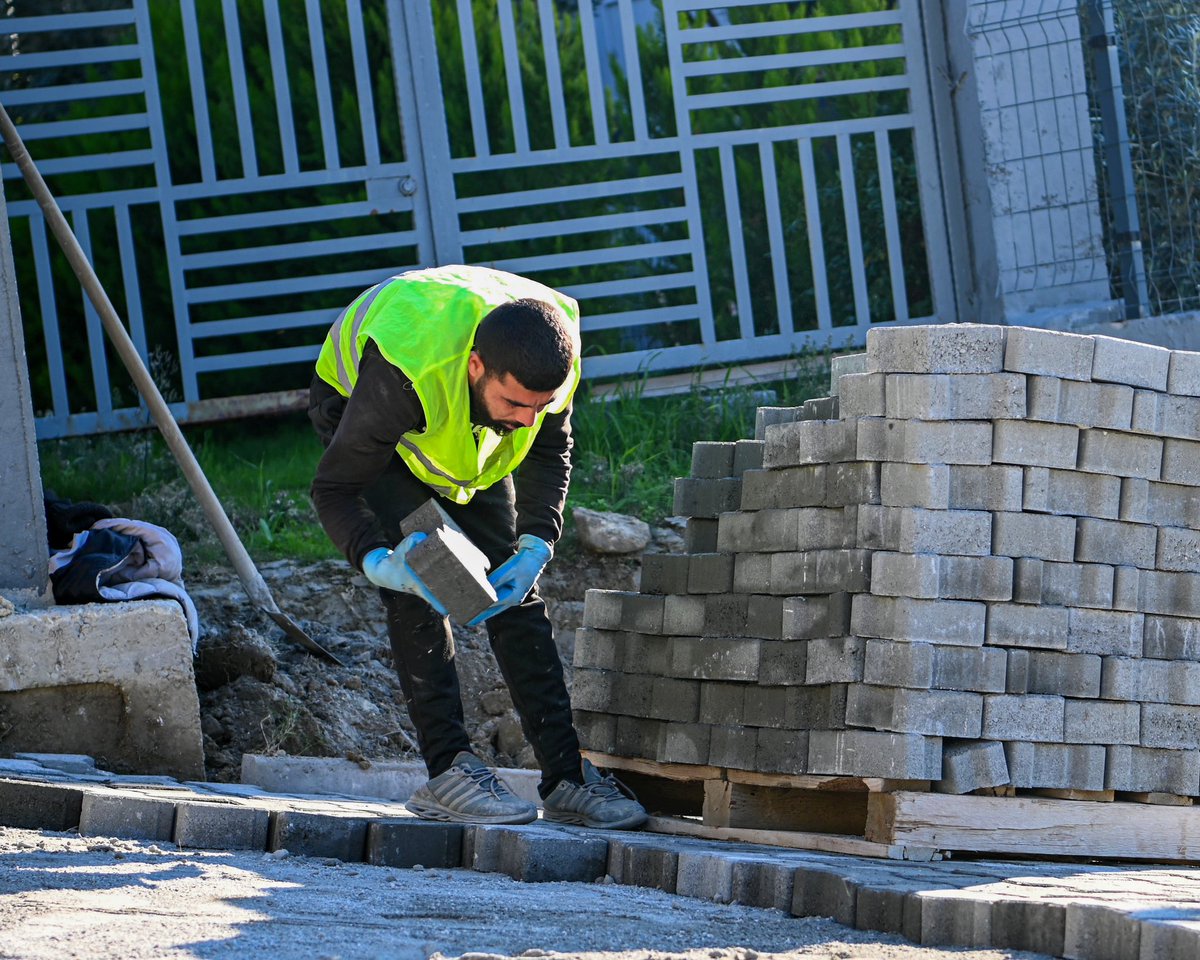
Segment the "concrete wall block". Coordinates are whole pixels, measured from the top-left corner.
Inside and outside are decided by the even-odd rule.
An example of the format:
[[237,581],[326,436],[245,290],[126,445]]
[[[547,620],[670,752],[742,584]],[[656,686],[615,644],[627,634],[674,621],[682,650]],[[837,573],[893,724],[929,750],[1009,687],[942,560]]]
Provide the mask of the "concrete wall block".
[[[270,816],[267,810],[229,804],[180,802],[176,805],[173,841],[180,848],[223,850],[241,849],[263,851],[267,845]],[[457,857],[452,865],[459,866]]]
[[1192,441],[1168,438],[1162,441],[1163,451],[1161,469],[1161,478],[1163,482],[1193,486],[1200,485],[1200,443]]
[[1137,745],[1140,741],[1140,708],[1137,702],[1119,702],[1104,700],[1084,700],[1068,699],[1066,703],[1064,727],[1064,741],[1073,744],[1120,744]]
[[754,769],[756,761],[757,737],[756,729],[737,724],[713,726],[710,732],[710,749],[708,763],[713,766],[728,767],[736,769]]
[[1157,530],[1157,540],[1155,566],[1162,570],[1189,572],[1200,572],[1200,530],[1196,530],[1173,527],[1162,527]]
[[738,553],[733,556],[733,575],[732,588],[734,592],[741,594],[755,594],[770,593],[773,589],[771,569],[771,554],[763,553]]
[[861,548],[878,551],[895,552],[899,551],[901,508],[887,507],[872,505],[864,505],[858,509],[856,514],[857,526],[856,535],[857,545]]
[[860,417],[882,417],[885,413],[885,375],[876,373],[845,374],[838,381],[838,394],[840,402],[840,415],[845,419],[849,420]]
[[500,871],[516,880],[528,883],[557,882],[575,882],[590,883],[605,876],[608,858],[607,839],[562,831],[498,828],[492,827],[502,833]]
[[584,748],[602,753],[616,754],[616,731],[617,717],[608,713],[591,712],[575,709],[573,713],[573,718],[580,742]]
[[1141,708],[1141,745],[1146,747],[1185,750],[1200,750],[1200,707],[1153,703],[1142,703]]
[[790,466],[833,463],[855,459],[857,446],[857,423],[853,420],[807,420],[769,426],[765,433],[764,465],[767,469]]
[[1011,694],[1026,694],[1029,690],[1029,672],[1030,658],[1032,651],[1020,649],[1011,649],[1006,652],[1006,683],[1004,692]]
[[1172,660],[1200,661],[1200,624],[1191,618],[1150,615],[1145,618],[1142,655],[1148,658]]
[[937,374],[942,373],[997,373],[1004,369],[1006,327],[981,324],[939,324],[904,327],[876,327],[867,332],[867,369],[872,372]]
[[633,592],[595,589],[588,589],[585,593],[585,602],[583,618],[583,626],[607,630],[620,630],[623,608],[623,598],[637,595]]
[[1069,615],[1067,649],[1069,653],[1097,654],[1103,656],[1117,656],[1138,657],[1142,655],[1144,627],[1144,615],[1139,613],[1072,608]]
[[826,488],[825,507],[845,507],[879,503],[881,494],[880,489],[880,464],[871,462],[846,462],[830,464],[826,476]]
[[793,901],[795,864],[787,862],[776,863],[751,854],[743,858],[732,858],[732,902],[744,905],[789,912]]
[[814,731],[809,736],[809,772],[815,774],[880,777],[898,779],[940,779],[942,768],[942,742],[940,738],[912,734],[879,732],[862,730],[830,731]]
[[950,509],[1001,511],[1021,511],[1023,504],[1023,470],[1020,466],[994,464],[989,466],[973,466],[955,465],[950,468],[950,490],[949,505]]
[[1200,705],[1200,664],[1192,661],[1176,661],[1144,659],[1105,658],[1107,668],[1111,664],[1111,689],[1113,693],[1131,690],[1136,691],[1130,700],[1146,702],[1158,702],[1192,706]]
[[739,439],[734,444],[733,476],[739,477],[748,470],[757,470],[763,468],[765,440]]
[[1114,519],[1118,518],[1121,494],[1121,479],[1115,476],[1062,470],[1053,470],[1043,467],[1027,467],[1024,472],[1023,509],[1032,512]]
[[1116,430],[1130,430],[1133,420],[1136,393],[1132,387],[1115,384],[1088,383],[1043,376],[1030,376],[1028,387],[1028,418],[1032,420]]
[[671,640],[671,675],[677,678],[711,680],[757,681],[760,656],[761,641],[748,639],[730,639],[677,637]]
[[614,631],[600,630],[588,627],[581,627],[576,631],[572,665],[576,668],[592,668],[604,670],[618,670],[622,666],[625,634]]
[[50,830],[63,832],[76,829],[79,824],[84,791],[77,786],[73,786],[0,778],[0,825],[27,830]]
[[1079,428],[1073,425],[1017,420],[998,420],[993,425],[993,443],[992,458],[994,462],[1027,466],[1039,466],[1066,469],[1075,469],[1077,463],[1079,439]]
[[372,821],[368,827],[365,860],[372,865],[405,868],[417,866],[452,869],[462,867],[464,828],[462,824],[432,822],[411,817]]
[[1063,562],[1070,562],[1076,560],[1076,518],[1043,514],[1004,512],[997,512],[992,515],[992,552],[998,556],[1026,557]]
[[811,420],[835,420],[840,419],[840,398],[829,396],[824,397],[812,398],[803,402],[801,408],[802,414],[800,419]]
[[617,720],[614,753],[623,756],[643,758],[655,758],[657,751],[662,729],[664,725],[662,721],[621,716]]
[[783,728],[802,730],[840,730],[846,728],[846,708],[849,686],[845,684],[828,684],[823,686],[789,687],[783,721]]
[[1030,651],[1026,692],[1034,694],[1055,694],[1067,697],[1084,698],[1095,698],[1100,695],[1101,679],[1101,658],[1095,655],[1079,653],[1061,653],[1042,650]]
[[917,598],[936,598],[939,594],[939,556],[932,554],[919,554],[882,551],[874,552],[872,559],[871,592],[878,596],[901,596]]
[[1026,417],[1026,379],[1023,375],[998,373],[979,375],[939,375],[889,374],[886,378],[886,416],[895,419],[928,420],[990,420],[1004,418],[1020,419]]
[[271,851],[285,849],[295,855],[332,858],[347,862],[362,862],[365,856],[367,828],[369,822],[367,818],[287,810],[277,812],[272,819],[267,849]]
[[1007,557],[975,556],[949,556],[930,553],[893,553],[878,551],[872,557],[871,589],[873,594],[883,596],[904,596],[914,598],[934,598],[988,600],[1010,600],[1013,594],[1013,560]]
[[707,724],[671,722],[661,727],[656,758],[663,763],[707,764],[708,760],[711,727]]
[[814,594],[827,594],[843,591],[854,593],[869,590],[871,552],[867,550],[819,550],[796,553],[771,553],[770,576],[770,593],[795,595]]
[[781,728],[787,725],[784,722],[787,705],[787,688],[783,686],[773,686],[763,685],[760,680],[760,684],[746,685],[743,700],[743,722],[752,727],[772,727]]
[[854,683],[862,680],[866,641],[859,637],[823,638],[808,641],[805,681],[807,685]]
[[732,555],[722,553],[690,554],[689,561],[688,592],[694,594],[728,593],[732,588],[734,559]]
[[748,469],[741,477],[742,488],[740,506],[744,510],[756,510],[774,508],[787,508],[822,505],[826,499],[826,464],[775,470]]
[[1009,783],[1007,762],[1002,744],[994,741],[969,740],[965,741],[949,741],[944,744],[942,777],[935,785],[939,793],[964,794],[979,789],[1001,786]]
[[961,601],[879,597],[861,594],[854,596],[852,603],[851,634],[862,637],[966,646],[979,646],[983,644],[987,609],[985,604]]
[[785,597],[782,602],[782,634],[784,639],[811,639],[846,635],[850,626],[851,594],[844,591],[839,591],[826,594]]
[[[1100,609],[1113,607],[1115,595],[1115,568],[1104,564],[1082,564],[1045,562],[1043,569],[1042,602],[1051,605],[1065,605]],[[1086,619],[1080,625],[1081,630],[1087,623]],[[1085,652],[1099,652],[1092,649]]]
[[676,478],[674,485],[673,513],[680,516],[716,519],[721,513],[737,510],[741,506],[742,478],[722,478],[714,479]]
[[898,443],[897,454],[886,459],[910,463],[920,463],[962,465],[986,465],[992,463],[993,437],[993,424],[989,422],[948,421],[900,421],[900,434],[891,443]]
[[991,904],[992,920],[991,925],[992,943],[998,947],[1035,952],[1049,956],[1062,956],[1065,937],[1066,908],[1064,904],[1041,901],[1030,901],[998,899]]
[[609,842],[607,873],[618,884],[656,889],[671,893],[675,892],[678,852],[662,841],[646,841],[640,837],[614,833]]
[[78,831],[82,835],[93,835],[170,842],[173,838],[175,818],[175,805],[173,801],[140,796],[114,791],[110,793],[85,793],[82,798]]
[[803,641],[789,640],[769,640],[763,642],[760,649],[760,663],[758,678],[760,683],[772,685],[790,685],[804,683],[807,666],[807,646]]
[[1007,660],[1007,651],[985,647],[933,646],[932,685],[935,689],[967,691],[981,693],[1000,693],[1006,690]]
[[1063,744],[1060,738],[1059,742],[1006,742],[1004,746],[1011,784],[1018,788],[1070,789],[1092,791],[1104,790],[1105,758],[1105,747],[1098,745]]
[[656,676],[651,678],[650,709],[647,715],[655,719],[667,720],[679,723],[691,723],[697,720],[700,695],[700,682],[690,681],[667,677]]
[[1148,614],[1160,614],[1189,617],[1200,617],[1200,574],[1157,571],[1141,571],[1139,578],[1138,609]]
[[621,669],[629,673],[641,673],[659,676],[668,672],[671,652],[671,642],[668,636],[630,632],[624,635]]
[[1028,741],[1061,744],[1063,740],[1065,717],[1065,699],[1060,696],[994,694],[984,696],[982,738],[1003,741]]
[[747,635],[746,626],[750,599],[748,595],[737,593],[718,593],[704,595],[704,626],[700,632],[701,636],[726,637],[738,637]]
[[992,537],[991,514],[985,511],[945,510],[926,510],[918,508],[896,508],[899,513],[898,550],[904,553],[940,553],[968,556],[986,557],[990,555]]
[[1082,562],[1110,563],[1148,569],[1154,569],[1157,542],[1156,531],[1153,526],[1087,517],[1079,517],[1077,521],[1075,559]]
[[1200,398],[1176,396],[1150,391],[1137,391],[1134,398],[1133,413],[1130,429],[1136,433],[1145,433],[1159,436],[1195,440],[1200,439]]
[[853,684],[847,694],[846,719],[847,725],[886,731],[978,740],[981,730],[983,696],[975,693],[939,690],[916,690]]
[[755,760],[755,769],[762,772],[789,774],[803,774],[807,772],[809,731],[762,728],[758,730]]
[[1120,566],[1115,568],[1112,608],[1125,612],[1135,612],[1139,610],[1139,603],[1141,571],[1134,567]]
[[1099,429],[1085,429],[1080,433],[1078,449],[1078,469],[1082,471],[1119,476],[1159,480],[1162,468],[1164,442],[1161,438]]
[[978,947],[991,946],[991,899],[976,891],[939,889],[934,891],[920,890],[911,895],[910,902],[916,915],[910,923],[906,918],[906,934],[915,934],[914,939],[924,945]]
[[944,464],[915,464],[886,462],[881,464],[880,491],[880,503],[886,507],[920,507],[933,510],[950,508],[950,467]]
[[675,893],[679,895],[720,903],[730,903],[732,899],[732,861],[718,852],[703,850],[681,850],[678,855]]
[[[1016,602],[1026,604],[1041,604],[1043,600],[1046,561],[1035,558],[1016,558],[1013,562],[1013,594],[1012,599]],[[1111,600],[1111,584],[1109,594]]]
[[657,634],[662,634],[663,616],[665,601],[664,597],[641,594],[627,593],[620,598],[621,612],[619,628],[626,631]]
[[1168,367],[1167,392],[1171,394],[1200,397],[1200,353],[1186,350],[1172,350]]
[[752,595],[748,599],[746,613],[745,636],[767,640],[779,640],[783,638],[783,614],[784,598],[778,596]]
[[693,596],[683,596],[671,595],[663,598],[663,636],[700,636],[704,628],[705,598],[699,595]]
[[872,462],[880,462],[898,459],[902,448],[902,433],[897,433],[898,429],[902,431],[902,422],[878,417],[864,418],[857,419],[856,457],[859,461]]
[[1089,336],[1025,327],[1011,327],[1008,331],[1003,369],[1015,372],[1082,381],[1091,379],[1094,351],[1094,339]]
[[840,383],[842,376],[865,373],[867,369],[867,356],[866,351],[852,354],[844,354],[830,358],[830,395],[835,396],[840,396]]
[[1033,648],[1065,651],[1068,643],[1069,613],[1066,607],[1040,607],[1011,603],[989,603],[987,607],[987,641],[989,645]]
[[1167,390],[1168,375],[1171,351],[1163,347],[1104,336],[1095,336],[1092,375],[1093,380],[1128,384],[1132,386],[1161,391]]
[[685,552],[688,554],[716,552],[716,547],[718,528],[718,520],[711,518],[688,517],[686,521],[684,538],[685,542]]
[[616,679],[622,675],[614,671],[575,668],[572,675],[571,701],[574,707],[579,710],[601,713],[612,712],[614,707]]
[[735,447],[733,442],[699,441],[693,443],[690,476],[694,478],[726,478],[734,475],[733,464]]
[[642,559],[639,587],[642,593],[655,595],[678,594],[686,593],[690,566],[689,557],[681,554],[645,554]]
[[761,441],[765,439],[766,428],[775,424],[794,422],[802,418],[802,410],[801,406],[789,407],[780,407],[766,406],[756,408],[756,423],[754,439]]
[[1195,796],[1200,790],[1200,754],[1190,751],[1154,749],[1115,744],[1107,748],[1105,789],[1135,792],[1159,792],[1184,796]]

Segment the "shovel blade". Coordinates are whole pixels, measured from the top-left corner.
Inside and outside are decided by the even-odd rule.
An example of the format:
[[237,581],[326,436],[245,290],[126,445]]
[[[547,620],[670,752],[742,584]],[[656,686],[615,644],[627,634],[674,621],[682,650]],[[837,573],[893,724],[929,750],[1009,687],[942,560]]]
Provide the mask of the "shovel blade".
[[287,637],[315,655],[332,663],[339,666],[345,665],[341,660],[314,640],[296,623],[288,615],[277,609],[271,609],[264,607],[263,611],[282,628]]

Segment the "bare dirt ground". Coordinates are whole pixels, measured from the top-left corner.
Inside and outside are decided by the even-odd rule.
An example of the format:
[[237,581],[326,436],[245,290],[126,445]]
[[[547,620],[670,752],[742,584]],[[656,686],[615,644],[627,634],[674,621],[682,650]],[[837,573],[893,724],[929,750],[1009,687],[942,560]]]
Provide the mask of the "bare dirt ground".
[[1007,951],[922,948],[893,937],[856,931],[828,920],[792,918],[779,911],[717,904],[646,889],[598,883],[521,884],[504,876],[459,870],[395,869],[301,857],[185,851],[132,841],[0,828],[0,958],[23,960],[270,957],[279,960],[421,960],[450,957],[477,960],[506,957],[594,960],[771,960],[777,958],[843,960],[1046,960],[1034,954]]
[[[231,569],[220,567],[185,572],[188,588],[200,611],[201,637],[196,664],[208,779],[237,782],[243,753],[274,753],[366,759],[417,759],[414,731],[404,708],[377,591],[343,560],[300,565],[281,560],[261,567],[280,607],[346,664],[342,667],[327,664],[286,640],[277,626],[247,603],[243,589]],[[453,626],[466,723],[476,752],[486,762],[500,766],[535,767],[483,629]],[[539,583],[557,632],[557,640],[569,680],[575,629],[580,625],[586,588],[636,589],[641,557],[602,557],[588,554],[566,540]],[[676,532],[666,527],[658,529],[654,549],[681,549]]]

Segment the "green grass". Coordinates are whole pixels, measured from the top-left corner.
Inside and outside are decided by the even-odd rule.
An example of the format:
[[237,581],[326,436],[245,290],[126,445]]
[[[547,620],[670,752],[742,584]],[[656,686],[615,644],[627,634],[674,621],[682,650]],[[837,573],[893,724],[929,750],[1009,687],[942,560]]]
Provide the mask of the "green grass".
[[[592,398],[585,387],[578,396],[573,421],[575,444],[573,477],[568,505],[633,514],[653,523],[672,513],[673,479],[689,472],[692,443],[699,440],[732,440],[753,436],[756,408],[761,405],[792,405],[827,392],[828,356],[813,353],[798,358],[796,375],[785,382],[702,390],[662,397],[643,397],[643,381],[632,381],[607,400]],[[303,413],[278,417],[187,428],[184,432],[204,471],[252,556],[261,562],[282,558],[310,561],[338,555],[318,523],[307,492],[322,450]],[[62,498],[103,503],[116,513],[166,526],[180,539],[188,563],[220,562],[223,552],[164,442],[156,431],[43,441],[39,445],[43,484]]]

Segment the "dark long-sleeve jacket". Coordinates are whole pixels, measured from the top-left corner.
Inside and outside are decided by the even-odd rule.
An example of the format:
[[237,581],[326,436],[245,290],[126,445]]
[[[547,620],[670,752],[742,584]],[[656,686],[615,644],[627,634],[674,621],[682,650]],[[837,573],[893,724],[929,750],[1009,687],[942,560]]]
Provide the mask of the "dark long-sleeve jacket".
[[[356,384],[348,400],[320,378],[314,378],[310,391],[309,417],[326,447],[310,490],[320,522],[332,540],[354,566],[361,569],[363,556],[375,547],[394,547],[361,494],[384,472],[403,433],[422,429],[427,419],[411,380],[397,367],[386,360],[372,341],[366,342]],[[531,533],[553,544],[561,534],[563,509],[570,477],[572,439],[569,407],[559,415],[547,414],[531,448],[515,475],[517,534]]]

